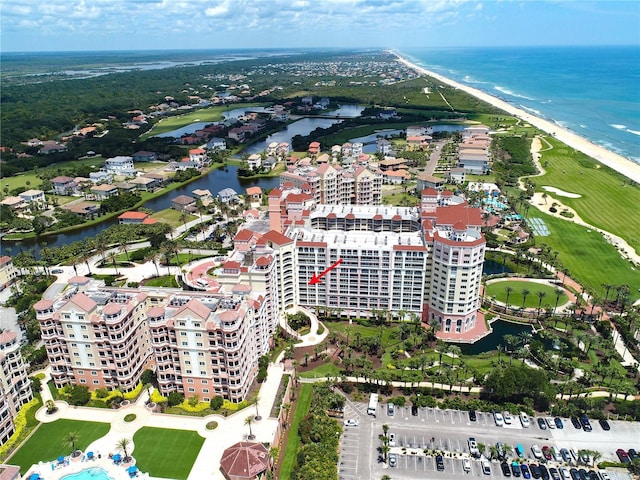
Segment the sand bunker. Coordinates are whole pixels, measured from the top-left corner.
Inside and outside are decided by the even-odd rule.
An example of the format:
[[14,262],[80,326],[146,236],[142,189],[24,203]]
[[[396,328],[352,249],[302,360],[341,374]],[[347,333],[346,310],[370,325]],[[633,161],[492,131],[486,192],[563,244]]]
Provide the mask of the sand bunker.
[[542,186],[542,189],[556,194],[560,196],[571,198],[581,198],[581,195],[564,191],[555,187],[549,186]]

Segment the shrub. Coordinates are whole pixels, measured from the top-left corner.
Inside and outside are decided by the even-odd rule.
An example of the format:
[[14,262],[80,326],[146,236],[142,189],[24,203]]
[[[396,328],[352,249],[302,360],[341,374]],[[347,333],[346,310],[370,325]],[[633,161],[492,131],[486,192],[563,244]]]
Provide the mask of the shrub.
[[81,406],[87,404],[91,398],[91,394],[87,386],[74,385],[70,387],[67,391],[67,396],[68,400],[72,405]]
[[234,403],[227,400],[224,400],[223,407],[223,409],[231,411],[237,411],[246,408],[248,404],[247,404],[246,400],[239,403]]
[[123,394],[125,400],[133,400],[137,398],[140,394],[142,391],[142,387],[143,387],[142,383],[138,383],[138,384],[134,390]]
[[168,405],[171,406],[175,406],[180,404],[183,403],[184,399],[184,395],[178,392],[171,392],[168,397]]
[[14,419],[14,424],[15,428],[14,433],[0,449],[0,461],[4,461],[13,450],[27,437],[31,430],[39,424],[35,417],[35,413],[41,405],[41,398],[38,396],[22,407]]
[[151,397],[151,401],[157,404],[165,403],[169,401],[168,400],[167,398],[162,396],[158,390],[154,390],[152,393]]
[[210,404],[210,408],[214,410],[218,410],[222,407],[224,403],[224,399],[220,396],[216,396],[211,399]]
[[199,402],[199,399],[198,395],[192,395],[188,400],[188,404],[193,408],[197,406]]
[[109,393],[107,389],[101,388],[96,390],[95,389],[95,394],[96,398],[101,398],[99,399],[105,398],[109,396]]
[[135,420],[136,419],[136,415],[134,414],[128,414],[124,417],[124,421],[127,422],[131,422]]

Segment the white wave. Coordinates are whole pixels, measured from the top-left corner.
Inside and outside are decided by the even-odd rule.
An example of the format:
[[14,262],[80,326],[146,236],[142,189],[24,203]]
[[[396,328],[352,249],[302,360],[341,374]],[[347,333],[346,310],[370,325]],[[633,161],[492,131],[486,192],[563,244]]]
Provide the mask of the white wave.
[[630,130],[632,129],[626,129],[626,131],[635,135],[639,135],[640,137],[640,131]]
[[524,95],[518,94],[512,91],[507,88],[497,85],[494,85],[494,89],[499,91],[507,95],[512,96],[518,98],[522,98],[528,100],[535,100],[535,99]]
[[580,127],[585,129],[588,128],[587,126],[583,124],[579,124]]
[[542,114],[540,111],[533,108],[528,107],[524,105],[520,104],[519,106],[523,109],[528,111],[538,116],[542,116]]
[[610,124],[611,127],[621,130],[623,130],[627,128],[626,125],[618,124]]

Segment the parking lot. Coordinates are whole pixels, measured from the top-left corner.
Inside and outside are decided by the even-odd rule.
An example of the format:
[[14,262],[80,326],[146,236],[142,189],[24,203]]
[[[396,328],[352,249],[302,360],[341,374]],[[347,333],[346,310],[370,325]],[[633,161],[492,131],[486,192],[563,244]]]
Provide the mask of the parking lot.
[[[602,460],[616,461],[615,449],[640,448],[640,424],[632,422],[611,421],[611,431],[603,431],[597,421],[592,421],[593,431],[589,432],[574,428],[569,419],[563,419],[564,429],[541,430],[533,418],[529,428],[523,428],[518,418],[514,417],[511,425],[496,427],[492,413],[477,412],[477,421],[471,422],[466,411],[419,408],[415,416],[411,414],[411,407],[396,407],[394,416],[389,416],[386,404],[379,404],[376,418],[366,415],[367,404],[348,402],[345,408],[345,419],[358,419],[360,424],[356,427],[345,427],[342,443],[339,471],[339,478],[346,480],[357,479],[377,479],[386,474],[396,480],[479,477],[484,478],[502,478],[499,462],[494,461],[491,465],[491,475],[483,475],[479,460],[471,459],[471,472],[465,473],[462,467],[463,458],[469,458],[467,439],[473,436],[478,443],[483,443],[488,447],[502,441],[513,449],[507,458],[516,458],[515,447],[519,443],[524,449],[524,463],[539,463],[533,456],[531,449],[533,445],[554,447],[558,451],[562,448],[578,451],[584,449],[596,450],[602,453]],[[389,433],[395,436],[395,446],[391,446],[390,453],[396,454],[397,465],[391,468],[379,458],[380,437],[383,433],[383,424],[389,425]],[[425,455],[424,449],[444,452],[444,471],[437,471],[434,457]],[[630,478],[627,473],[612,475],[612,479],[625,480]],[[550,460],[549,466],[561,464]]]

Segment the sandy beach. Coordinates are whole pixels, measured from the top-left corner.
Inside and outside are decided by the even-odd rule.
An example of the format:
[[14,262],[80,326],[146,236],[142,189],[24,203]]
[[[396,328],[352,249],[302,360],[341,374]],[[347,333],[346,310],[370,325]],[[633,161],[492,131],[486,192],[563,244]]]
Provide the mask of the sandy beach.
[[392,52],[404,64],[420,73],[434,78],[443,83],[459,89],[484,101],[528,123],[553,136],[572,148],[589,156],[636,182],[640,183],[640,165],[624,157],[595,144],[584,138],[556,124],[531,114],[500,99],[475,88],[467,86],[414,64],[401,56],[396,52]]

